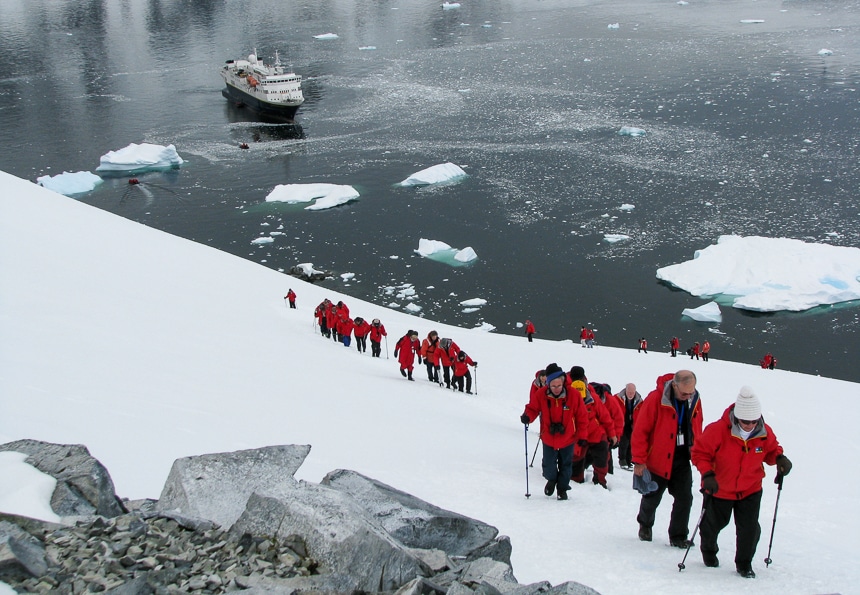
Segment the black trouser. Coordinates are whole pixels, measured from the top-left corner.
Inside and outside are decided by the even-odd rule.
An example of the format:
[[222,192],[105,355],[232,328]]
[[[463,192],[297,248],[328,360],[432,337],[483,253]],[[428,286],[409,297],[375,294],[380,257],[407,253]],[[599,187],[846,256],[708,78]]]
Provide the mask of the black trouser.
[[289,301],[289,307],[292,309],[296,309],[296,302],[294,301]]
[[356,347],[359,352],[366,352],[366,336],[356,336]]
[[594,475],[602,485],[606,483],[606,475],[608,471],[609,451],[609,443],[606,439],[595,443],[589,442],[584,451],[581,458],[574,460],[572,466],[572,480],[578,483],[583,483],[585,470],[590,464],[594,469]]
[[620,438],[618,450],[618,460],[620,465],[625,466],[632,463],[632,456],[630,440],[632,432],[632,429],[629,433],[625,431]]
[[446,385],[446,389],[451,387],[451,366],[443,366],[443,373],[444,381]]
[[736,531],[736,545],[735,564],[739,567],[750,566],[761,534],[761,528],[758,522],[762,495],[761,490],[739,500],[732,500],[710,497],[700,527],[700,535],[701,541],[700,548],[703,553],[711,553],[716,554],[719,550],[717,539],[721,530],[726,527],[733,513]]
[[668,532],[670,540],[681,539],[686,539],[689,532],[689,518],[693,500],[692,491],[692,473],[688,447],[679,447],[675,450],[670,478],[667,480],[653,473],[651,478],[658,484],[658,489],[652,493],[642,496],[637,520],[640,524],[650,528],[654,525],[656,511],[667,488],[674,500]]
[[472,377],[470,371],[467,371],[464,376],[454,376],[453,381],[459,392],[463,392],[463,383],[465,377],[465,384],[467,392],[471,392],[472,381]]
[[325,320],[324,319],[319,323],[321,335],[326,337],[330,337],[330,332],[328,328]]
[[567,492],[570,488],[570,483],[574,445],[572,444],[558,449],[548,446],[544,442],[543,446],[542,469],[543,477],[549,481],[556,482],[558,491],[561,492]]
[[528,333],[527,338],[528,336],[528,342],[533,342],[533,337],[532,333]]
[[424,362],[427,369],[428,379],[434,382],[439,383],[439,374],[438,372],[439,368],[432,363],[429,359],[425,358]]
[[381,353],[381,342],[379,341],[375,341],[371,339],[371,343],[372,357],[380,357]]

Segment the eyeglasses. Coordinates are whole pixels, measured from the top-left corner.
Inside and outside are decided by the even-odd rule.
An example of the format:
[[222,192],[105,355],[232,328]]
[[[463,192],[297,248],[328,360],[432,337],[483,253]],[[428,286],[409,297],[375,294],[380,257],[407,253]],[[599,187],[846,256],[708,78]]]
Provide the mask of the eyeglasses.
[[738,419],[737,421],[739,424],[746,425],[750,425],[757,424],[758,420],[742,420]]

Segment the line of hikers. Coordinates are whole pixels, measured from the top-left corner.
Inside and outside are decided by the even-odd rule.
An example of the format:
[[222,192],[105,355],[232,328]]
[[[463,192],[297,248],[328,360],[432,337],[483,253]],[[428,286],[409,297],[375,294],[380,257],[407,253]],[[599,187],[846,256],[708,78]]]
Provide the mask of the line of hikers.
[[607,489],[606,474],[612,472],[611,449],[618,448],[619,466],[633,472],[633,487],[642,494],[637,518],[639,539],[650,543],[657,509],[666,490],[674,499],[668,531],[670,546],[688,549],[695,544],[688,539],[693,479],[691,464],[700,472],[703,509],[699,522],[703,563],[708,567],[719,567],[717,537],[734,514],[736,531],[735,569],[744,578],[756,578],[751,563],[761,534],[759,518],[765,464],[777,467],[776,484],[793,468],[770,426],[763,421],[759,399],[747,385],[741,388],[734,403],[725,410],[719,419],[703,429],[702,407],[695,374],[689,369],[659,376],[655,388],[643,399],[632,382],[616,395],[607,384],[588,381],[582,366],[573,366],[567,374],[554,362],[535,373],[528,400],[520,420],[526,427],[540,417],[540,439],[543,445],[542,475],[546,480],[544,495],[567,501],[571,482],[584,483],[584,471],[590,464],[593,468],[592,482]]
[[361,317],[350,318],[350,313],[348,307],[342,300],[334,304],[326,297],[314,310],[314,316],[322,336],[343,344],[348,348],[351,344],[354,335],[357,350],[361,353],[365,353],[367,349],[367,339],[370,339],[372,357],[380,357],[383,338],[387,341],[387,331],[378,318],[374,318],[370,323]]

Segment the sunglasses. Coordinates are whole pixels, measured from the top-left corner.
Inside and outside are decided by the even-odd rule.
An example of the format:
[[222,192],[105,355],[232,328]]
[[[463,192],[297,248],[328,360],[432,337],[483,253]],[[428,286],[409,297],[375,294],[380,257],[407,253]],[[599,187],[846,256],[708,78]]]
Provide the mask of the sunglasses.
[[751,425],[755,424],[759,421],[757,420],[741,420],[739,419],[736,421],[740,424],[747,425]]

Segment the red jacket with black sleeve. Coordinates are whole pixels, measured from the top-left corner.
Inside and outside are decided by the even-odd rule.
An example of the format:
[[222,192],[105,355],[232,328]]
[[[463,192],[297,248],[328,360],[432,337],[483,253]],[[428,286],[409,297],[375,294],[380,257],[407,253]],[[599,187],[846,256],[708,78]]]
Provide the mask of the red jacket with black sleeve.
[[741,436],[733,414],[734,404],[724,411],[721,419],[708,425],[693,446],[691,453],[692,461],[702,475],[713,471],[719,488],[713,497],[730,500],[739,500],[762,490],[762,481],[765,476],[764,464],[775,465],[777,457],[784,453],[771,427],[761,418],[751,434],[745,441]]
[[[555,398],[547,386],[531,390],[530,401],[525,407],[524,414],[528,416],[531,424],[540,415],[540,436],[545,445],[555,449],[563,448],[571,445],[577,441],[586,437],[587,425],[587,414],[577,391],[566,385],[561,397]],[[552,423],[564,423],[564,432],[553,434],[549,431]]]

